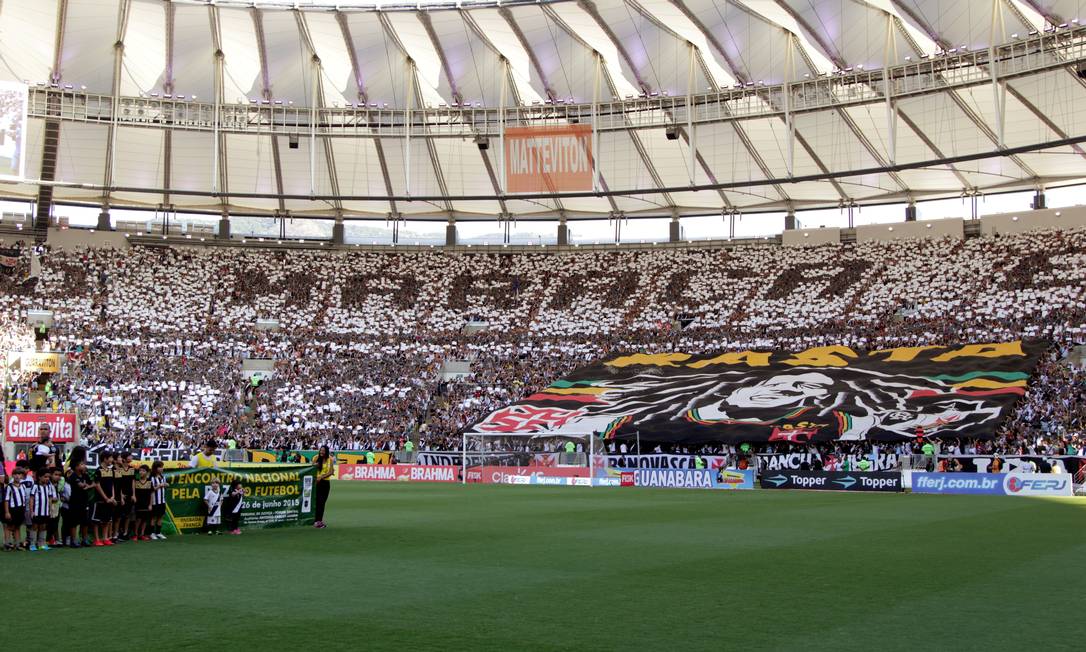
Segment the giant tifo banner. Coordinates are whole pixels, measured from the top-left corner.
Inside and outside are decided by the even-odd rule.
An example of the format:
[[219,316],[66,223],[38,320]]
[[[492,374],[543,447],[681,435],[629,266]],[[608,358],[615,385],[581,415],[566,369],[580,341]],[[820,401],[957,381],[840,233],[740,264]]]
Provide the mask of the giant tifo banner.
[[991,438],[1013,403],[1025,393],[1027,381],[1045,347],[1039,342],[1012,341],[951,347],[931,345],[860,352],[846,346],[818,347],[799,352],[741,351],[709,355],[673,353],[623,355],[586,367],[513,405],[495,411],[471,428],[478,433],[596,433],[605,437],[688,444],[715,442],[903,441],[919,437]]
[[79,429],[77,415],[73,413],[18,412],[6,412],[4,416],[4,435],[7,441],[18,443],[34,443],[39,440],[38,429],[41,424],[48,424],[52,441],[57,444],[72,443],[77,441]]
[[7,81],[0,81],[0,179],[21,179],[25,177],[26,130],[28,106],[28,88],[25,84]]
[[163,523],[166,531],[183,534],[199,531],[205,525],[206,511],[203,499],[205,490],[215,478],[219,480],[224,493],[234,479],[241,480],[245,495],[241,517],[241,526],[247,528],[263,528],[313,524],[315,519],[315,504],[314,487],[316,476],[316,467],[312,465],[269,465],[244,468],[202,468],[167,472],[167,513]]
[[591,190],[593,185],[591,139],[591,129],[589,125],[576,124],[538,127],[509,127],[504,131],[505,167],[507,193],[535,193]]
[[337,468],[337,478],[341,480],[418,482],[460,482],[461,467],[455,466],[403,465],[371,465],[339,464]]

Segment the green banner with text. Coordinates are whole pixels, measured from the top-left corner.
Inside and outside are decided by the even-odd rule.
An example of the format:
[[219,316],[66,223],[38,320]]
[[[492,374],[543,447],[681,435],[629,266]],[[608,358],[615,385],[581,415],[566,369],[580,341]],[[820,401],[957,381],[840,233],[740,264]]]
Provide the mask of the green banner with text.
[[234,466],[230,468],[199,468],[167,472],[167,512],[163,524],[164,532],[182,534],[198,532],[204,528],[207,512],[204,500],[206,490],[217,478],[224,496],[229,486],[235,479],[241,482],[244,493],[240,524],[242,528],[264,528],[314,524],[316,466],[304,464],[260,465]]

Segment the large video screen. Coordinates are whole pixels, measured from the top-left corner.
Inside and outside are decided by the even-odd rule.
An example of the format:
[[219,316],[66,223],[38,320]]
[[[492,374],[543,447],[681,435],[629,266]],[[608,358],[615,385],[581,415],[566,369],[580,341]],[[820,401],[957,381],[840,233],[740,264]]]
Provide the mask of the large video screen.
[[0,179],[25,179],[25,159],[28,89],[26,85],[21,83],[0,81]]

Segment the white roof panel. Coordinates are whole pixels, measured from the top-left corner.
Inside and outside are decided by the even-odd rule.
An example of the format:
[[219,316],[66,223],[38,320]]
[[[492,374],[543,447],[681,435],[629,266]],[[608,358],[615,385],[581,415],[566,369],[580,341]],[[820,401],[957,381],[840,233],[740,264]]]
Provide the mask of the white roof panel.
[[135,96],[161,90],[167,66],[166,55],[166,26],[165,5],[157,0],[134,0],[130,6],[128,23],[124,39],[125,45],[119,91],[123,95]]
[[86,86],[90,92],[112,93],[114,52],[113,45],[117,39],[119,12],[117,0],[85,0],[68,3],[60,71],[63,81],[77,87]]
[[[209,101],[214,99],[214,51],[209,12],[214,10],[208,7],[174,3],[174,42],[184,44],[184,47],[175,47],[173,55],[173,73],[175,93],[185,95],[196,95],[199,99]],[[237,98],[237,93],[226,96],[226,102],[234,102]]]
[[55,45],[57,4],[56,0],[7,0],[0,4],[0,78],[21,81],[25,80],[33,84],[49,80]]
[[[129,127],[119,127],[116,131],[116,155],[114,165],[114,185],[124,187],[149,188],[164,188],[163,180],[165,164],[164,159],[164,131],[160,129]],[[162,194],[128,193],[113,193],[114,197],[147,204],[156,204],[162,202]]]
[[229,103],[236,102],[245,103],[252,99],[260,99],[262,94],[261,65],[254,24],[250,14],[244,10],[218,10],[220,26],[220,36],[223,54],[224,77],[223,82],[223,101]]
[[[266,135],[249,135],[227,134],[225,138],[227,163],[228,187],[230,192],[256,193],[273,195],[277,193],[271,137]],[[278,202],[275,198],[247,197],[231,197],[231,204],[244,207],[270,211],[278,208]]]

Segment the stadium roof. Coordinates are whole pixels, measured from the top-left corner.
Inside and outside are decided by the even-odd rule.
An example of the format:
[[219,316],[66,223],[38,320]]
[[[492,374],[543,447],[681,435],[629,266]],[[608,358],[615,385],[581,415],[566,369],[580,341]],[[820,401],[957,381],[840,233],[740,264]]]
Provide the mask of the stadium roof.
[[[1086,60],[1086,41],[1073,0],[594,0],[542,2],[164,2],[160,0],[5,0],[0,7],[0,77],[31,83],[28,182],[0,186],[0,195],[37,197],[47,121],[60,124],[55,200],[198,210],[303,215],[585,217],[692,214],[836,206],[1034,188],[1086,179],[1085,83],[1076,67]],[[500,136],[505,125],[594,124],[599,182],[588,192],[518,196],[503,192]]]

